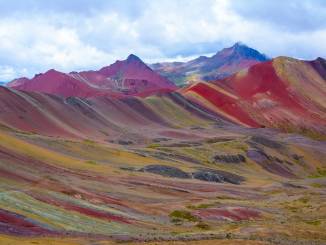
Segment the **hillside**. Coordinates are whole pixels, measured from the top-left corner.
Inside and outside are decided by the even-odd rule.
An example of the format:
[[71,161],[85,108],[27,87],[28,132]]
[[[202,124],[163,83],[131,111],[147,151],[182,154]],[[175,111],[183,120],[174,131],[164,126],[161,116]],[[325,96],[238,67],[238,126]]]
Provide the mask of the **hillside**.
[[303,132],[314,135],[320,133],[325,135],[326,129],[326,120],[325,116],[326,106],[325,60],[320,58],[313,61],[302,61],[291,58],[284,57],[280,57],[270,61],[258,64],[243,70],[227,78],[209,83],[200,82],[183,89],[182,94],[189,99],[218,112],[224,115],[234,122],[238,122],[252,127],[263,126],[271,128],[281,128],[288,132],[295,131]]

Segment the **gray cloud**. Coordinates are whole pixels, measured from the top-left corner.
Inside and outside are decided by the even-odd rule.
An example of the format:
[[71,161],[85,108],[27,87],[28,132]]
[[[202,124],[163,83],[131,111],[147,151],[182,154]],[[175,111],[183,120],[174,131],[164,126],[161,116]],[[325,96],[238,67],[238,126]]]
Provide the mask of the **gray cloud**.
[[288,1],[280,0],[267,1],[259,0],[252,0],[248,1],[238,0],[233,1],[232,9],[245,18],[255,21],[261,21],[273,25],[277,28],[291,32],[314,31],[322,28],[326,28],[326,0],[292,0]]

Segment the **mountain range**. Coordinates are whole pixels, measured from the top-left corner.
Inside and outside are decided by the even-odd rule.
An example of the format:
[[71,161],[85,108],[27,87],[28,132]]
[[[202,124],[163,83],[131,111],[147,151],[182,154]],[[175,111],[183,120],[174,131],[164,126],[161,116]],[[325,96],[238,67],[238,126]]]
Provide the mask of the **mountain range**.
[[146,96],[153,93],[164,92],[169,92],[175,90],[176,86],[171,82],[153,71],[141,60],[136,56],[132,54],[125,60],[116,62],[110,66],[104,67],[97,71],[90,71],[63,73],[52,69],[44,73],[38,74],[31,79],[25,77],[14,80],[7,84],[10,87],[21,90],[48,93],[68,97],[72,96],[83,97],[108,96],[118,98],[128,96]]
[[238,42],[231,47],[221,50],[211,57],[201,56],[195,59],[185,62],[167,62],[152,64],[151,66],[153,70],[166,77],[180,86],[197,81],[210,81],[224,78],[252,65],[269,60],[269,59],[266,55],[262,54],[256,50],[251,48],[244,44]]
[[[64,98],[73,97],[87,98],[106,97],[118,99],[132,97],[145,97],[159,94],[175,92],[204,108],[208,109],[230,121],[248,127],[265,127],[278,128],[289,131],[305,132],[309,134],[322,134],[326,133],[325,122],[325,98],[326,94],[325,83],[325,60],[321,58],[311,61],[303,61],[285,57],[280,57],[270,60],[257,51],[241,43],[237,43],[231,47],[224,49],[211,57],[201,57],[185,63],[168,63],[152,65],[153,70],[139,58],[131,53],[126,60],[118,61],[97,71],[88,71],[64,73],[53,69],[35,76],[31,79],[25,78],[16,79],[7,84],[8,87],[23,91],[39,92],[63,96]],[[183,73],[200,75],[199,81],[189,80],[189,84],[180,89],[168,78],[178,76]],[[162,66],[169,67],[169,74],[159,75],[157,69]],[[203,80],[209,78],[209,82]]]

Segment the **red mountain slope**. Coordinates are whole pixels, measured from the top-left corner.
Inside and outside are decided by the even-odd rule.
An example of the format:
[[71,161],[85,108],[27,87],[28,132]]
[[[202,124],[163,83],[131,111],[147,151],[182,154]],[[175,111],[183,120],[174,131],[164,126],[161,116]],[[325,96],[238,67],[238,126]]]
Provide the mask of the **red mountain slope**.
[[42,92],[52,94],[60,95],[66,97],[72,96],[85,97],[89,97],[99,95],[103,93],[99,88],[92,87],[88,84],[69,75],[52,69],[48,71],[43,74],[37,74],[33,79],[22,78],[15,80],[8,84],[8,86],[19,90],[28,91]]
[[325,132],[326,126],[326,95],[325,66],[325,60],[320,58],[314,61],[308,62],[285,57],[280,57],[273,60],[255,65],[232,76],[223,80],[218,80],[210,84],[204,83],[200,83],[187,88],[182,91],[185,96],[202,104],[220,111],[234,121],[239,121],[249,126],[263,125],[269,127],[275,127],[284,128],[288,130],[311,130],[321,132]]
[[175,90],[176,86],[171,82],[153,71],[135,55],[130,55],[125,61],[118,61],[111,65],[103,68],[98,71],[74,72],[68,74],[52,70],[47,71],[46,73],[37,75],[31,79],[23,78],[17,79],[8,84],[8,86],[19,90],[28,91],[41,92],[58,95],[66,97],[74,96],[81,97],[93,97],[107,95],[114,97],[124,97],[129,95],[140,96],[146,96],[160,92],[169,92]]

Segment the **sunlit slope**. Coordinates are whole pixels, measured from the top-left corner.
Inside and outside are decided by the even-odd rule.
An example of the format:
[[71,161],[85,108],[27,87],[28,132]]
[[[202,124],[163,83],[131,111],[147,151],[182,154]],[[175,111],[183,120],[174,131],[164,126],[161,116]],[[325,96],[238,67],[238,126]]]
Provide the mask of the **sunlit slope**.
[[159,138],[160,133],[174,128],[177,129],[188,128],[194,126],[207,125],[219,121],[224,122],[217,114],[195,105],[177,94],[173,94],[149,97],[145,99],[137,98],[113,99],[106,97],[100,97],[90,100],[78,98],[63,98],[44,94],[19,91],[2,87],[0,89],[0,123],[4,126],[17,130],[34,133],[52,136],[58,136],[70,138],[90,138],[106,140],[125,139],[144,140],[151,135],[157,134]]
[[185,97],[221,112],[232,121],[241,123],[253,127],[262,126],[285,129],[287,131],[293,131],[302,132],[310,134],[325,134],[326,126],[326,83],[324,74],[325,70],[325,60],[320,58],[312,62],[296,60],[291,58],[284,57],[280,57],[268,62],[260,63],[238,73],[228,78],[211,83],[199,83],[184,89],[182,93]]

